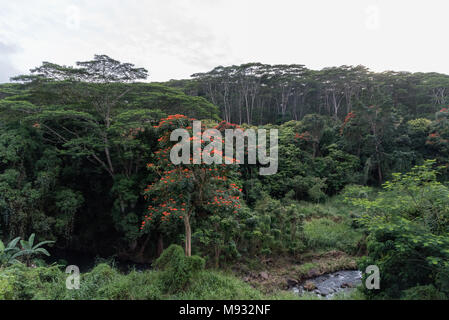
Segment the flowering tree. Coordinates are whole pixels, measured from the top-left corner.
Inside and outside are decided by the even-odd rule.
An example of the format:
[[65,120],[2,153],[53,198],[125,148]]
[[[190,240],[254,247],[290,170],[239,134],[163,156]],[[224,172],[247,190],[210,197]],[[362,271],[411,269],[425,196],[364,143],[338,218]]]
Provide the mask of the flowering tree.
[[[234,182],[237,174],[236,165],[214,164],[209,165],[201,164],[184,164],[174,165],[170,160],[170,152],[175,142],[170,142],[170,135],[173,130],[183,128],[190,132],[190,141],[196,141],[200,143],[201,147],[199,151],[204,155],[203,148],[213,141],[213,137],[204,141],[201,132],[196,136],[192,136],[192,119],[178,113],[161,120],[155,128],[160,131],[159,148],[155,153],[155,161],[147,164],[148,168],[156,173],[158,178],[145,188],[145,197],[149,202],[148,213],[142,222],[141,229],[144,230],[146,226],[152,223],[177,223],[177,221],[183,221],[185,229],[185,256],[191,256],[191,228],[192,218],[199,219],[205,219],[209,216],[219,212],[231,214],[236,214],[241,207],[241,188]],[[230,127],[221,122],[215,129],[222,130]],[[224,158],[223,151],[218,150],[219,156]],[[192,155],[192,146],[188,146]]]
[[436,114],[436,120],[432,126],[431,131],[427,138],[426,145],[431,146],[436,149],[442,154],[447,155],[449,150],[449,132],[448,128],[449,120],[449,108],[443,108],[438,112]]

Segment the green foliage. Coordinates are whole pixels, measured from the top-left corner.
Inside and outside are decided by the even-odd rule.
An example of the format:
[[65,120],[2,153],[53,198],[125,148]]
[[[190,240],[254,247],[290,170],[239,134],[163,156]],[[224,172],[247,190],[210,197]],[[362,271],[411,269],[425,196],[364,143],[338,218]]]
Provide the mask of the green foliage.
[[[12,266],[4,269],[0,269],[0,279],[4,279],[6,286],[6,291],[2,294],[6,295],[8,300],[23,300],[60,299],[65,290],[65,278],[64,273],[61,272],[57,266],[29,268],[22,264],[15,264]],[[0,288],[0,296],[1,298],[2,292]]]
[[[390,297],[397,298],[401,295],[402,291],[416,286],[432,284],[445,293],[448,288],[441,279],[447,279],[446,275],[449,269],[449,240],[447,236],[448,228],[449,190],[436,180],[437,173],[432,167],[435,161],[427,161],[424,165],[414,167],[412,171],[405,174],[393,174],[393,179],[384,185],[384,191],[380,192],[375,199],[353,198],[353,204],[365,211],[359,220],[368,233],[367,242],[368,256],[361,261],[360,265],[362,269],[371,264],[375,264],[379,267],[382,280],[381,294]],[[368,292],[367,296],[373,296],[374,292]]]
[[20,240],[21,248],[15,255],[15,257],[24,257],[26,262],[27,266],[30,266],[31,262],[31,258],[34,256],[42,254],[48,256],[50,256],[49,252],[45,249],[41,247],[44,245],[54,243],[54,241],[43,241],[36,244],[34,244],[35,237],[35,233],[31,234],[28,240]]
[[7,275],[3,273],[1,269],[0,269],[0,300],[12,300],[14,297],[14,292],[13,281],[12,276]]
[[315,160],[316,164],[315,165],[317,174],[324,180],[325,178],[326,186],[321,187],[329,194],[334,194],[342,190],[346,185],[360,181],[360,176],[357,172],[359,168],[360,162],[359,158],[355,156],[340,150],[336,144],[332,144],[328,146],[326,151],[327,155],[321,158]]
[[99,264],[91,271],[87,273],[81,274],[80,285],[80,290],[70,290],[66,289],[66,281],[67,275],[56,266],[31,268],[27,268],[23,265],[18,264],[6,269],[0,269],[0,299],[2,295],[9,300],[70,300],[74,299],[93,300],[113,300],[117,299],[130,300],[162,299],[162,295],[159,286],[159,280],[156,273],[150,272],[139,272],[133,271],[126,275],[122,275],[116,270],[105,264]]
[[79,290],[66,290],[65,296],[75,299],[116,300],[122,300],[160,299],[161,295],[157,280],[152,273],[147,272],[143,273],[133,271],[126,275],[121,275],[118,271],[107,264],[99,264],[89,272],[81,275]]
[[304,228],[304,234],[307,247],[312,250],[329,250],[336,249],[351,254],[356,254],[358,250],[358,246],[362,236],[361,232],[353,229],[347,224],[343,222],[338,223],[328,218],[323,218],[319,219],[314,219],[305,223]]
[[[76,67],[68,67],[46,62],[31,71],[31,75],[20,76],[15,79],[19,84],[1,87],[0,110],[2,119],[0,125],[0,211],[5,218],[0,223],[7,237],[24,236],[33,232],[49,239],[54,239],[67,246],[73,245],[73,239],[83,242],[76,245],[86,248],[94,244],[103,248],[110,243],[109,238],[119,239],[119,246],[128,250],[131,243],[138,242],[137,251],[144,249],[148,240],[142,237],[137,226],[145,206],[141,196],[142,182],[147,178],[146,161],[151,158],[156,142],[153,124],[169,112],[184,113],[192,117],[218,119],[218,108],[203,98],[188,96],[180,91],[163,85],[133,82],[147,77],[147,70],[123,63],[104,55],[96,55],[92,61],[78,62]],[[76,233],[78,223],[84,231]],[[109,247],[107,252],[112,254],[113,249]],[[94,226],[90,231],[86,224]],[[104,235],[98,237],[98,231]]]
[[[396,113],[407,120],[422,117],[427,117],[442,107],[447,107],[448,101],[447,87],[449,79],[448,75],[436,73],[416,73],[391,71],[379,73],[372,72],[363,66],[350,66],[330,67],[319,70],[311,70],[301,65],[272,65],[257,63],[247,63],[242,65],[220,66],[208,72],[194,74],[192,80],[172,80],[166,83],[172,87],[183,89],[188,94],[205,97],[219,106],[222,117],[228,121],[251,124],[258,123],[277,123],[303,119],[312,113],[323,115],[342,120],[351,112],[358,111],[360,107],[394,105]],[[309,119],[319,125],[320,123],[316,116]]]
[[[31,264],[32,257],[42,254],[49,256],[51,256],[46,249],[41,247],[46,244],[54,243],[54,241],[45,241],[35,244],[34,243],[35,235],[34,233],[30,235],[29,240],[22,240],[18,237],[12,240],[5,246],[3,242],[0,239],[0,267],[6,265],[13,264],[24,258],[28,266]],[[21,247],[20,248],[16,245],[20,242]]]
[[233,276],[216,271],[199,270],[193,274],[190,283],[183,290],[179,290],[168,293],[165,287],[165,271],[132,271],[127,274],[123,274],[106,264],[99,264],[89,272],[81,274],[80,290],[67,290],[65,284],[67,275],[56,266],[29,268],[19,264],[4,269],[0,268],[0,299],[15,300],[70,300],[74,299],[89,300],[135,300],[180,299],[196,300],[205,299],[221,299],[225,300],[234,299],[291,299],[296,297],[290,294],[271,296],[265,296],[259,291]]
[[174,265],[179,265],[183,263],[185,257],[185,253],[182,248],[178,245],[173,244],[166,248],[161,255],[154,263],[154,267],[155,267],[161,270],[165,270],[169,268]]
[[159,258],[155,261],[154,266],[160,270],[161,270],[161,280],[163,284],[164,292],[171,293],[183,290],[187,284],[191,281],[193,275],[204,269],[205,262],[203,258],[195,256],[186,257],[183,248],[177,245],[172,244],[165,250]]
[[359,185],[346,185],[341,194],[344,198],[346,203],[350,203],[355,199],[367,199],[371,197],[373,195],[374,191],[372,187],[365,186]]
[[424,118],[420,118],[416,119],[410,120],[407,123],[409,129],[412,133],[417,134],[421,133],[426,134],[427,134],[429,130],[432,123],[433,122],[428,119]]
[[195,299],[204,300],[229,300],[252,299],[262,299],[265,297],[258,291],[242,281],[232,276],[224,274],[220,272],[203,271],[198,273],[193,277],[189,286],[188,290],[179,293],[174,296],[177,299],[190,300]]
[[20,237],[17,237],[5,245],[0,239],[0,267],[7,265],[13,264],[13,263],[17,262],[17,260],[19,249],[17,246],[18,242],[20,241]]
[[261,254],[265,255],[287,253],[295,254],[299,253],[304,249],[302,228],[303,226],[304,214],[301,207],[295,201],[284,201],[284,204],[279,200],[274,199],[265,194],[261,199],[256,202],[254,213],[251,218],[247,218],[247,228],[244,235],[248,239],[249,253],[257,256],[255,249],[259,249]]
[[195,256],[186,257],[187,269],[194,273],[199,271],[204,270],[205,266],[205,260],[202,258],[198,256],[194,255]]
[[[449,295],[448,260],[449,207],[448,170],[449,143],[448,76],[436,74],[396,72],[374,73],[361,66],[330,68],[314,71],[299,65],[266,65],[258,63],[216,68],[210,72],[194,75],[192,80],[172,81],[166,84],[136,82],[147,78],[147,70],[97,54],[92,61],[79,62],[74,68],[45,62],[28,75],[16,77],[17,83],[0,85],[0,236],[3,241],[15,239],[8,244],[0,242],[0,299],[94,299],[235,298],[262,297],[258,291],[228,275],[204,269],[205,265],[218,268],[240,262],[270,260],[286,254],[302,261],[303,256],[338,250],[353,254],[368,253],[360,262],[360,270],[373,263],[381,268],[381,292],[365,292],[368,298],[437,298]],[[152,194],[142,192],[147,184],[161,178],[158,168],[146,170],[146,163],[157,164],[160,148],[169,146],[160,140],[159,120],[175,113],[201,120],[209,127],[236,127],[219,119],[237,122],[244,128],[279,129],[279,170],[275,176],[258,176],[258,165],[242,165],[234,168],[228,177],[238,191],[238,209],[221,207],[214,211],[205,200],[217,195],[217,183],[188,177],[171,185],[170,195],[162,181]],[[34,237],[56,241],[58,247],[148,261],[170,243],[180,243],[183,230],[181,214],[174,224],[151,223],[141,232],[137,223],[143,220],[148,207],[158,205],[154,197],[166,197],[179,201],[184,196],[194,208],[188,225],[192,227],[193,252],[201,256],[186,257],[180,247],[168,247],[155,265],[161,270],[123,274],[103,263],[83,275],[81,290],[67,291],[64,285],[65,275],[55,266],[44,268],[45,262],[34,258],[49,254],[40,244],[34,245]],[[331,262],[314,261],[300,266],[298,274],[304,275],[312,268],[324,271],[353,264],[335,256]],[[17,259],[38,267],[31,269],[16,263]],[[165,123],[168,133],[181,122]],[[23,251],[17,248],[19,240],[30,234],[30,238],[21,242]],[[437,163],[441,174],[431,169]],[[198,169],[193,175],[204,177]]]
[[447,298],[444,293],[440,292],[432,285],[422,285],[424,286],[419,286],[413,287],[403,291],[401,298],[401,299],[406,300],[447,300]]

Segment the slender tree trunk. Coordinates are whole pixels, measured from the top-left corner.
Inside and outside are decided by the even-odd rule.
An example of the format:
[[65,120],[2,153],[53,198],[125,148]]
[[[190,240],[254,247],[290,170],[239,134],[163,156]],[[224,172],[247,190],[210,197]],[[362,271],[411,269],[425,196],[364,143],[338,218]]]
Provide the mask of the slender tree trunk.
[[382,180],[383,180],[381,167],[379,162],[378,165],[378,173],[379,185],[382,185]]
[[313,157],[311,158],[316,158],[317,154],[318,147],[318,143],[317,142],[313,142]]
[[161,233],[158,234],[157,245],[157,257],[159,257],[162,253],[164,249],[163,238],[163,234]]
[[186,214],[184,218],[185,230],[185,255],[187,256],[191,256],[191,233],[190,218],[190,214]]
[[220,252],[220,248],[219,244],[216,244],[215,249],[215,266],[218,270],[219,266],[219,262]]

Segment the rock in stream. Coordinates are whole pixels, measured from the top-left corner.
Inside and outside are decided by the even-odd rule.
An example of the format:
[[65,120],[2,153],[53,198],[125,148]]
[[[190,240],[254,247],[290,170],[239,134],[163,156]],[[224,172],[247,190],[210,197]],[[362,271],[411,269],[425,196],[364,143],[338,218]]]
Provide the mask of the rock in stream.
[[312,292],[320,296],[330,299],[334,294],[342,292],[349,292],[361,284],[362,275],[361,271],[355,270],[343,270],[323,275],[310,279],[300,285],[293,287],[293,291],[301,295],[308,291]]

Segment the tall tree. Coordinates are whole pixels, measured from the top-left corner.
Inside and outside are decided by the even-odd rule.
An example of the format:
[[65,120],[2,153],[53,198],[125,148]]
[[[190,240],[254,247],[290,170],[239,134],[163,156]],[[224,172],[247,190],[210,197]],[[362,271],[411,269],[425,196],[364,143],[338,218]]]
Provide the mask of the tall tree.
[[[145,188],[146,197],[149,201],[148,214],[142,222],[141,229],[145,228],[146,224],[171,222],[183,220],[185,231],[185,256],[191,256],[192,225],[193,219],[200,220],[219,212],[231,214],[235,214],[242,207],[240,198],[241,190],[236,183],[232,183],[232,178],[236,175],[235,166],[212,164],[214,165],[198,164],[183,164],[175,165],[170,160],[170,151],[173,144],[170,140],[170,134],[175,129],[184,128],[191,131],[190,141],[197,141],[202,149],[214,140],[203,141],[203,135],[196,136],[191,132],[192,128],[191,119],[182,115],[174,115],[161,120],[157,127],[160,131],[160,148],[155,152],[156,156],[154,163],[148,163],[148,168],[157,172],[157,178]],[[218,151],[224,163],[224,149]],[[188,145],[188,149],[191,155],[195,146]],[[205,150],[202,154],[206,154]]]

